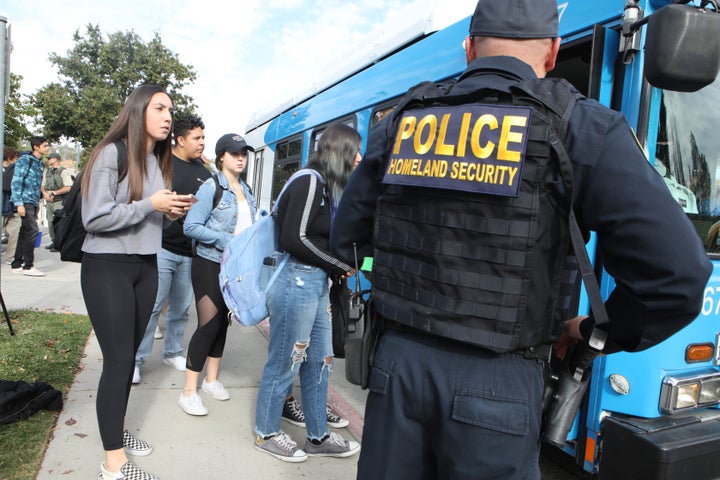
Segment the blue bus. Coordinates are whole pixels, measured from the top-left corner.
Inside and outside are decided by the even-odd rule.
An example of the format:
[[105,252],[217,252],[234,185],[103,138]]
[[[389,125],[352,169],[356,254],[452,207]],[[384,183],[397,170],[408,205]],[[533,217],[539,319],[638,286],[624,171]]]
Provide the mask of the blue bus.
[[[719,16],[716,1],[695,0],[559,0],[561,47],[557,65],[551,75],[566,78],[584,94],[625,114],[647,156],[691,220],[714,265],[699,318],[668,340],[645,351],[601,356],[595,360],[586,394],[561,450],[574,457],[585,470],[607,479],[640,478],[720,478],[720,198],[720,140],[714,121],[720,108],[720,81],[707,80],[708,86],[690,91],[648,81],[648,71],[657,69],[658,48],[673,49],[675,38],[669,38],[670,46],[662,47],[647,45],[653,14],[678,8],[699,10],[709,16]],[[247,126],[247,141],[258,149],[249,161],[248,179],[262,208],[268,209],[289,176],[307,162],[326,126],[341,121],[357,129],[365,142],[370,128],[394,108],[400,96],[410,87],[424,80],[440,81],[458,76],[465,69],[465,57],[461,42],[467,34],[475,0],[436,1],[426,11],[408,13],[406,25],[393,25],[392,32],[337,66],[334,72],[281,104],[255,114]],[[717,49],[705,50],[707,45],[683,45],[684,51],[672,50],[668,55],[697,56],[717,65]],[[596,264],[602,294],[606,296],[614,286],[613,279]],[[577,302],[580,314],[589,311],[588,299],[582,291]],[[595,252],[594,236],[586,246],[592,258]],[[672,18],[661,25],[666,29],[673,25]],[[720,43],[720,31],[714,42]]]

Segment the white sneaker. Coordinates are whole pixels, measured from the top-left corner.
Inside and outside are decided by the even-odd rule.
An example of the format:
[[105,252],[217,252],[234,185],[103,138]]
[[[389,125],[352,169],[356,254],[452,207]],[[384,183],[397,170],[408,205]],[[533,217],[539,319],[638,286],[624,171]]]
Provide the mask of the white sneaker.
[[35,267],[34,266],[29,269],[22,269],[21,273],[26,276],[39,277],[45,276],[46,274]]
[[181,393],[178,402],[179,405],[186,414],[197,416],[203,416],[208,414],[207,408],[203,405],[202,400],[198,394],[194,393],[189,397]]
[[167,365],[172,367],[180,371],[186,371],[186,357],[182,356],[175,356],[177,357],[163,358],[162,362]]
[[206,382],[204,379],[201,386],[202,390],[211,395],[214,399],[222,401],[230,399],[230,394],[224,387],[222,383],[217,380],[213,382]]
[[163,334],[159,326],[156,326],[155,332],[154,335],[154,339],[161,339],[163,338]]
[[11,268],[11,272],[14,273],[22,273],[23,270],[22,267],[18,267],[16,268]]
[[139,384],[141,380],[140,370],[139,367],[135,366],[134,369],[132,380],[132,384]]

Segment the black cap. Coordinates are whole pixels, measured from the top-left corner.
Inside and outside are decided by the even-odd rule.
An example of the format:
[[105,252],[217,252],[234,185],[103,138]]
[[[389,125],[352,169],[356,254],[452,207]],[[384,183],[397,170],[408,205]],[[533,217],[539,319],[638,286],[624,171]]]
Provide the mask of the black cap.
[[53,152],[54,153],[49,153],[46,157],[48,160],[52,158],[54,158],[58,160],[59,162],[61,159],[61,158],[60,154]]
[[471,20],[469,32],[470,36],[481,36],[523,39],[546,38],[554,38],[558,36],[558,9],[556,0],[479,0]]
[[245,139],[241,136],[233,133],[223,135],[217,142],[215,149],[216,156],[219,156],[220,152],[224,152],[237,153],[243,150],[249,150],[254,152],[254,148],[246,143]]

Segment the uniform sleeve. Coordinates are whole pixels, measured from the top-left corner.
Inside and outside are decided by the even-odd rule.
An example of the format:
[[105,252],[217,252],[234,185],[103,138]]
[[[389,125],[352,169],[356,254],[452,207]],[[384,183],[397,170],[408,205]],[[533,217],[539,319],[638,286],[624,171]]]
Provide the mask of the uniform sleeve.
[[[314,223],[320,212],[323,199],[323,186],[315,175],[304,175],[293,180],[287,188],[281,199],[281,204],[278,210],[278,218],[280,225],[279,243],[281,247],[306,264],[317,266],[332,274],[341,275],[353,269],[349,264],[343,262],[328,251],[328,241],[326,236],[323,242],[317,241],[314,235],[309,232],[309,227]],[[329,234],[325,230],[325,235]]]
[[381,183],[385,156],[386,136],[385,121],[377,124],[370,132],[365,156],[352,174],[344,191],[336,213],[330,236],[330,248],[338,257],[349,264],[354,265],[354,244],[357,244],[358,259],[361,263],[363,258],[373,256],[372,234],[373,230],[373,223],[377,200],[383,190]]
[[[602,328],[608,331],[608,353],[620,349],[628,351],[644,350],[664,340],[691,322],[700,311],[705,286],[711,271],[711,266],[700,240],[687,216],[671,195],[662,179],[647,161],[629,126],[621,114],[607,110],[577,108],[573,116],[569,138],[569,151],[575,167],[575,207],[582,226],[598,233],[598,253],[605,268],[617,284],[605,302],[610,323]],[[583,125],[582,130],[572,127],[572,123]],[[589,330],[585,323],[583,331]]]
[[67,169],[63,169],[61,173],[61,177],[62,181],[64,187],[71,187],[73,184],[72,176],[69,170]]

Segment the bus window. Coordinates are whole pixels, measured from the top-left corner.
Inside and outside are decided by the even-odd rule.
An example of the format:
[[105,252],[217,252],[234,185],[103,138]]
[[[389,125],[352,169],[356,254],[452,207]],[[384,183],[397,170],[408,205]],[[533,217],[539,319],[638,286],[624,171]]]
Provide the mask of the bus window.
[[338,123],[342,123],[352,128],[357,130],[357,119],[355,115],[344,117],[344,118],[335,120],[326,124],[316,127],[313,131],[311,138],[311,148],[310,153],[317,151],[319,141],[323,133],[327,127],[333,124]]
[[689,216],[708,252],[713,253],[720,253],[720,243],[717,238],[720,227],[720,138],[717,134],[715,126],[717,111],[720,106],[720,79],[697,92],[688,93],[665,91],[660,92],[659,119],[657,130],[654,166],[663,178],[673,196]]
[[264,149],[260,149],[254,152],[247,152],[250,156],[248,160],[248,164],[253,166],[252,170],[253,174],[252,183],[251,183],[255,197],[258,201],[261,198],[262,188]]
[[397,103],[393,103],[392,105],[388,105],[377,108],[373,111],[371,119],[371,127],[378,123],[388,114],[394,109]]
[[278,143],[276,150],[276,157],[273,170],[272,193],[272,197],[273,203],[279,194],[283,186],[293,173],[299,170],[302,157],[302,136],[297,136]]

